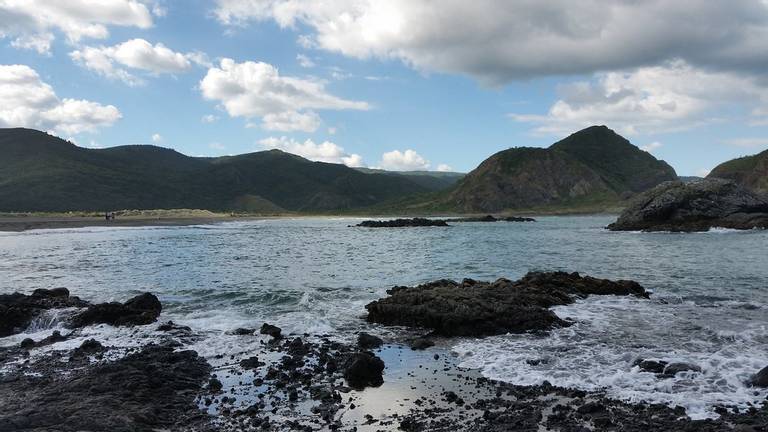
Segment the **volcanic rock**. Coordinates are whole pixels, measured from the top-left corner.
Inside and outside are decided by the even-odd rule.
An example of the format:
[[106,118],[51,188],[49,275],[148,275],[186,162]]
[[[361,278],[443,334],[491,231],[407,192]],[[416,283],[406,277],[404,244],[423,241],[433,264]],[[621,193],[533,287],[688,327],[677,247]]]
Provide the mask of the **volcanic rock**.
[[664,183],[636,197],[622,213],[616,221],[608,226],[609,231],[680,231],[685,232],[706,231],[714,227],[738,229],[768,228],[768,198],[757,194],[731,181],[715,178],[709,178],[689,183],[678,181]]
[[368,321],[388,325],[399,325],[432,329],[434,334],[442,336],[484,336],[508,333],[520,333],[535,330],[543,330],[571,325],[547,309],[552,306],[570,304],[577,298],[589,295],[632,295],[647,299],[648,293],[636,282],[623,280],[615,281],[581,276],[577,273],[553,272],[549,273],[531,272],[515,283],[502,278],[494,282],[480,282],[468,279],[460,283],[450,280],[441,280],[413,287],[395,287],[387,291],[390,296],[367,304]]
[[420,218],[413,218],[411,219],[398,219],[382,221],[370,220],[363,221],[357,225],[357,227],[378,228],[401,227],[444,227],[449,226],[445,220]]
[[44,310],[74,307],[85,307],[90,305],[77,297],[69,295],[69,291],[65,288],[35,290],[31,296],[18,293],[0,295],[0,337],[5,337],[22,331]]
[[70,327],[77,328],[102,323],[117,326],[144,325],[152,323],[156,321],[162,310],[162,305],[155,295],[149,293],[145,293],[132,298],[124,303],[115,302],[98,304],[89,306],[86,310],[78,314],[71,319],[69,323]]
[[351,354],[346,360],[343,373],[350,387],[360,390],[366,387],[377,387],[384,383],[382,375],[385,365],[379,357],[367,352]]
[[381,347],[383,345],[383,341],[381,338],[371,335],[367,333],[359,333],[357,343],[361,349],[373,349]]

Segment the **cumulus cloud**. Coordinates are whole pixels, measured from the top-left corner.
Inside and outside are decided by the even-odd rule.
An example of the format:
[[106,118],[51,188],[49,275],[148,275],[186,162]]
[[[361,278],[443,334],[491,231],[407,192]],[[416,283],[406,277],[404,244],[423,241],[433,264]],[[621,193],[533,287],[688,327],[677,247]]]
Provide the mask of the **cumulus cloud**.
[[85,38],[103,39],[109,36],[108,26],[136,27],[143,29],[151,27],[153,23],[152,14],[146,4],[152,2],[133,0],[70,0],[62,1],[40,0],[0,0],[0,38],[10,38],[13,47],[33,49],[41,53],[48,53],[56,31],[63,33],[70,43],[76,43]]
[[293,111],[285,111],[287,112],[273,113],[266,114],[262,119],[262,129],[273,131],[298,131],[313,132],[317,130],[321,122],[320,118],[314,111],[308,111],[304,113]]
[[92,131],[100,127],[111,125],[121,117],[121,113],[116,107],[86,100],[80,100],[68,98],[60,99],[51,86],[43,82],[35,70],[25,65],[0,65],[0,98],[3,102],[0,106],[0,127],[29,127],[66,135]]
[[550,108],[546,114],[510,114],[514,120],[534,124],[539,134],[563,135],[590,125],[607,124],[626,135],[666,132],[686,129],[719,120],[715,110],[735,104],[748,104],[756,107],[752,114],[759,117],[761,107],[768,106],[768,90],[759,80],[729,72],[709,71],[695,68],[680,60],[659,66],[647,67],[625,72],[611,72],[598,74],[593,81],[577,82],[559,87],[560,97]]
[[153,44],[143,39],[132,39],[122,43],[107,47],[85,47],[70,53],[70,57],[79,65],[109,78],[118,79],[130,85],[139,85],[143,83],[142,79],[129,72],[129,69],[147,72],[153,74],[174,74],[186,72],[195,64],[209,66],[206,55],[198,52],[181,53],[171,50],[161,43]]
[[452,167],[446,164],[439,164],[436,169],[436,171],[441,172],[449,172],[453,171]]
[[311,68],[315,66],[315,64],[313,60],[307,56],[303,54],[297,54],[296,58],[299,63],[300,66],[306,68]]
[[681,59],[697,67],[736,71],[764,71],[768,66],[768,4],[761,0],[735,0],[724,2],[705,0],[679,0],[619,1],[587,0],[576,2],[568,0],[480,0],[469,2],[462,0],[339,0],[331,2],[319,2],[312,0],[217,0],[215,14],[221,23],[234,26],[245,25],[250,21],[273,20],[281,27],[310,30],[300,38],[302,45],[330,51],[357,58],[395,58],[419,70],[467,74],[489,84],[498,84],[517,79],[548,75],[581,74],[656,65],[670,60]]
[[321,143],[316,143],[310,139],[300,142],[288,137],[283,136],[278,138],[274,137],[270,137],[259,141],[260,146],[266,149],[278,149],[290,153],[295,154],[314,161],[342,164],[351,167],[358,167],[365,166],[360,155],[347,153],[344,148],[330,141],[325,141]]
[[226,58],[221,60],[219,67],[211,67],[201,81],[199,87],[205,99],[219,102],[231,117],[262,118],[263,126],[269,130],[291,131],[298,130],[313,132],[320,124],[319,118],[313,110],[366,110],[370,108],[366,102],[347,100],[328,93],[323,82],[280,75],[278,69],[268,63],[248,61],[239,64],[231,59]]
[[152,142],[156,144],[163,142],[163,138],[160,134],[156,133],[151,136],[151,138]]
[[430,168],[430,162],[422,157],[415,151],[411,149],[408,149],[403,152],[396,150],[384,153],[379,164],[382,169],[396,171],[404,171],[427,170]]

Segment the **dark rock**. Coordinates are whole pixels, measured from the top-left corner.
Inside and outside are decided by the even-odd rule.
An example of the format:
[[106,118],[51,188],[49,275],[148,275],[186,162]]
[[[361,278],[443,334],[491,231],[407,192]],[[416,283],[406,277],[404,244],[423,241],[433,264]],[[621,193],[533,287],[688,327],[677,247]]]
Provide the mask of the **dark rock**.
[[731,181],[713,178],[708,178],[703,180],[687,183],[677,181],[664,183],[636,197],[622,213],[615,223],[609,224],[608,229],[615,231],[705,231],[715,227],[739,229],[768,228],[768,198],[758,195]]
[[577,409],[577,412],[581,414],[593,414],[597,412],[605,411],[605,406],[598,402],[588,402]]
[[536,222],[536,219],[528,217],[522,217],[511,216],[504,218],[505,221],[510,222]]
[[176,333],[191,333],[192,329],[190,327],[176,324],[172,321],[167,322],[162,324],[158,326],[157,331]]
[[208,383],[208,387],[209,391],[213,393],[217,393],[221,391],[223,389],[223,385],[219,379],[215,378],[211,378]]
[[20,346],[23,349],[29,349],[33,348],[37,345],[36,344],[34,340],[30,338],[26,338],[21,341]]
[[155,295],[148,293],[144,293],[131,299],[124,303],[113,302],[94,305],[89,306],[86,310],[74,316],[69,323],[70,327],[77,328],[95,324],[107,324],[115,326],[120,326],[143,325],[150,324],[156,321],[162,310],[162,305]]
[[253,335],[256,331],[255,329],[245,328],[238,328],[233,331],[232,332],[233,335],[239,335],[243,336],[248,335]]
[[413,218],[411,219],[398,219],[383,221],[367,220],[356,225],[357,227],[378,228],[401,227],[442,227],[449,226],[445,220],[435,220],[423,218]]
[[263,334],[268,335],[276,339],[278,339],[282,338],[281,330],[279,327],[266,323],[264,323],[260,329],[260,333]]
[[424,350],[431,347],[435,345],[434,341],[432,339],[425,337],[421,337],[412,340],[409,345],[412,350]]
[[265,365],[265,363],[260,361],[259,361],[258,357],[254,356],[246,359],[241,360],[240,362],[240,366],[245,369],[255,369]]
[[633,295],[647,299],[648,293],[636,282],[623,280],[615,281],[581,276],[577,273],[554,272],[550,273],[531,272],[517,282],[501,279],[491,283],[466,280],[461,284],[448,280],[442,280],[413,287],[394,287],[387,292],[390,296],[367,304],[368,321],[389,325],[397,325],[428,328],[433,330],[435,334],[443,336],[482,336],[550,329],[571,325],[547,309],[552,306],[570,304],[577,298],[589,295]]
[[679,363],[671,363],[666,366],[663,371],[663,375],[668,376],[674,376],[679,373],[684,372],[701,372],[701,368],[699,366],[687,363],[677,362]]
[[635,362],[635,366],[638,366],[642,371],[660,374],[664,372],[665,367],[667,366],[668,362],[663,361],[649,360],[642,360],[642,359]]
[[[147,346],[137,353],[128,355],[116,361],[100,364],[78,363],[77,367],[72,367],[71,362],[63,363],[56,357],[43,358],[36,370],[43,372],[44,377],[32,377],[19,373],[15,381],[0,381],[0,430],[9,432],[18,431],[71,431],[116,432],[170,430],[198,430],[197,425],[207,423],[207,416],[199,411],[194,400],[210,370],[210,366],[193,351],[176,352],[171,346]],[[186,425],[182,422],[194,419],[201,423]],[[56,368],[70,367],[65,375]]]
[[88,339],[81,344],[80,347],[76,348],[73,352],[73,356],[83,356],[96,354],[104,351],[105,349],[101,343],[94,339]]
[[360,333],[358,336],[357,343],[360,348],[365,349],[373,349],[381,347],[383,345],[383,341],[381,338],[371,335],[367,333]]
[[346,360],[343,370],[343,375],[350,387],[358,390],[367,387],[377,387],[384,383],[382,375],[385,365],[381,359],[371,353],[365,352],[350,354]]
[[491,215],[487,215],[480,217],[469,217],[450,219],[447,221],[452,222],[496,222],[500,220]]
[[69,295],[69,291],[65,288],[57,288],[52,290],[42,289],[35,290],[31,296],[18,293],[0,295],[0,337],[5,337],[22,331],[41,313],[46,310],[73,307],[85,307],[90,305],[77,297]]
[[768,366],[767,366],[761,370],[750,379],[748,385],[756,387],[768,387]]

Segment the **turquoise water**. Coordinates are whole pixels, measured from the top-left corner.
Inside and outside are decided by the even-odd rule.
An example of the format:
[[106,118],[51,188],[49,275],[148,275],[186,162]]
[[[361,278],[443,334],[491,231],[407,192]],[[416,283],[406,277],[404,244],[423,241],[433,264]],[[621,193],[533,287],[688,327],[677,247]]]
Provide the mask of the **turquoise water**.
[[[597,297],[556,309],[557,314],[577,320],[577,325],[545,335],[511,335],[478,340],[456,340],[453,348],[465,365],[480,368],[487,376],[527,385],[543,381],[589,389],[605,388],[611,395],[630,400],[650,400],[686,406],[694,416],[708,416],[716,403],[748,404],[766,396],[744,386],[742,381],[768,362],[768,231],[735,232],[723,230],[694,234],[648,233],[611,233],[602,228],[615,218],[608,216],[586,217],[543,217],[536,223],[465,223],[446,228],[377,229],[348,228],[356,219],[307,218],[239,222],[210,226],[147,228],[89,228],[0,234],[0,292],[29,292],[36,288],[67,287],[74,294],[92,301],[123,300],[144,290],[158,294],[165,308],[163,319],[172,319],[210,333],[209,346],[216,347],[226,330],[271,321],[290,331],[334,334],[346,338],[362,327],[382,332],[363,323],[364,304],[380,297],[393,285],[410,285],[441,278],[516,279],[532,269],[577,271],[597,277],[634,279],[655,293],[650,301],[616,297]],[[700,365],[704,372],[662,380],[631,367],[637,357],[685,361]],[[534,367],[526,360],[545,360]]]

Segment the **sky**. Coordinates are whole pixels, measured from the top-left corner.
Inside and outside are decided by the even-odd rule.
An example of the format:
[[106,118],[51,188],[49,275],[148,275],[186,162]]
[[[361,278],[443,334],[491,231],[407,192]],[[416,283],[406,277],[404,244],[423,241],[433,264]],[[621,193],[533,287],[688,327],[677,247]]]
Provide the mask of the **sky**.
[[607,125],[636,145],[671,164],[680,175],[704,175],[722,161],[768,149],[768,0],[645,0],[471,0],[64,0],[0,0],[0,127],[29,127],[47,131],[89,148],[143,143],[168,147],[193,156],[218,156],[278,148],[314,160],[394,170],[470,171],[491,154],[513,146],[545,147],[591,124]]

